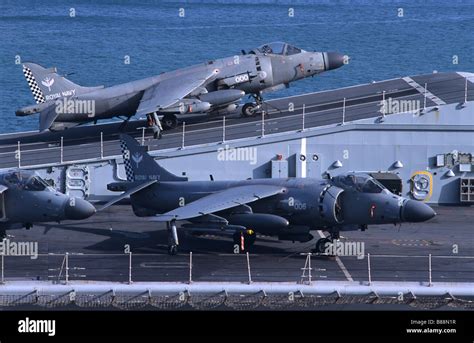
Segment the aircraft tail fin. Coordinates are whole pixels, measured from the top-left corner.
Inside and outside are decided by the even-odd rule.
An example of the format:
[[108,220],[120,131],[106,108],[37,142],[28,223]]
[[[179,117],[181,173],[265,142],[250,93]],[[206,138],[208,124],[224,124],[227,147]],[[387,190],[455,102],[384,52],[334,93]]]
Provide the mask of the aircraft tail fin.
[[54,100],[63,97],[68,97],[89,92],[104,87],[83,87],[74,83],[73,82],[58,74],[56,68],[46,68],[34,63],[23,63],[23,72],[30,89],[36,102],[41,103]]
[[187,181],[187,178],[174,175],[159,165],[152,156],[149,155],[147,151],[147,146],[141,146],[132,136],[121,134],[120,137],[122,151],[127,178],[128,181],[133,182],[138,181],[143,182],[156,180],[157,181]]

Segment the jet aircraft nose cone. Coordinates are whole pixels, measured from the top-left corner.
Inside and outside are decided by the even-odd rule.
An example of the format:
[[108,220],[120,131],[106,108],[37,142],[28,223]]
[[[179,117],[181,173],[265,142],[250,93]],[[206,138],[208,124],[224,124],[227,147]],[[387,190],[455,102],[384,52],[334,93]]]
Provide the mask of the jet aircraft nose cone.
[[86,219],[92,216],[96,211],[95,207],[87,201],[81,199],[75,198],[74,201],[68,201],[65,208],[65,215],[67,219],[74,220],[79,220]]
[[345,55],[335,52],[327,52],[326,54],[327,58],[326,63],[326,70],[330,70],[339,68],[339,67],[343,66],[346,58]]
[[411,222],[423,222],[428,220],[432,218],[436,215],[435,211],[429,206],[424,203],[418,201],[412,200],[408,200],[403,207],[403,217],[404,221]]

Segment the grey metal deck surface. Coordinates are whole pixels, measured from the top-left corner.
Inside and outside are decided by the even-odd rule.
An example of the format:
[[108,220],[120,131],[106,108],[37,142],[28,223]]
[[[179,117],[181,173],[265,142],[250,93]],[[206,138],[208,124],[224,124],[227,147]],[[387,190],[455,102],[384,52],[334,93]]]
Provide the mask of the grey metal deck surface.
[[[87,280],[125,282],[129,279],[129,255],[124,253],[125,244],[129,244],[132,252],[132,281],[161,281],[186,282],[189,278],[189,253],[193,252],[193,263],[192,277],[194,281],[231,282],[244,282],[248,280],[246,255],[233,254],[232,240],[226,238],[211,236],[195,237],[180,229],[180,254],[176,256],[167,256],[167,232],[164,225],[135,217],[129,206],[121,205],[112,207],[83,222],[65,222],[61,224],[36,225],[32,230],[14,230],[8,232],[12,242],[38,242],[39,253],[43,254],[35,260],[21,256],[5,256],[5,280],[64,280],[64,269],[60,272],[65,252],[69,253],[69,280]],[[397,227],[390,225],[369,227],[368,231],[342,232],[341,242],[361,242],[365,245],[364,254],[370,254],[371,274],[372,281],[396,281],[429,282],[429,262],[428,255],[432,253],[432,282],[474,282],[474,237],[471,224],[474,220],[474,211],[468,207],[435,207],[438,216],[426,223],[404,225]],[[252,280],[256,282],[295,282],[300,281],[306,257],[300,254],[310,252],[319,236],[315,232],[315,240],[305,243],[290,243],[267,237],[259,237],[250,251],[250,261]],[[312,280],[368,281],[368,258],[358,259],[353,256],[343,256],[338,260],[323,256],[312,256]]]
[[[238,118],[236,114],[226,118],[224,135],[222,118],[215,118],[208,121],[194,124],[188,122],[185,126],[184,140],[182,127],[165,132],[163,139],[152,141],[151,150],[158,150],[218,142],[237,139],[254,138],[275,133],[294,132],[303,128],[302,108],[305,104],[304,127],[311,128],[341,123],[343,115],[343,99],[346,98],[345,122],[380,117],[380,104],[385,90],[385,99],[414,100],[424,103],[424,91],[419,88],[426,85],[428,94],[426,101],[426,107],[438,105],[432,98],[439,99],[444,103],[452,103],[463,102],[465,95],[465,77],[457,73],[437,73],[425,75],[414,76],[409,79],[413,84],[402,78],[361,85],[345,88],[268,101],[267,112],[263,125],[261,116],[254,118]],[[21,161],[22,166],[40,165],[61,162],[61,153],[63,161],[74,161],[101,157],[101,131],[103,135],[103,156],[119,155],[119,144],[117,143],[119,122],[74,128],[61,132],[7,134],[0,136],[0,168],[16,167],[20,164],[15,153],[20,141]],[[129,123],[125,131],[137,137],[141,136],[142,132],[139,128],[144,126],[144,121],[137,120]],[[471,81],[469,81],[467,100],[474,100],[474,88]],[[60,147],[61,137],[63,137],[63,147],[62,154]],[[146,137],[151,134],[147,130]]]

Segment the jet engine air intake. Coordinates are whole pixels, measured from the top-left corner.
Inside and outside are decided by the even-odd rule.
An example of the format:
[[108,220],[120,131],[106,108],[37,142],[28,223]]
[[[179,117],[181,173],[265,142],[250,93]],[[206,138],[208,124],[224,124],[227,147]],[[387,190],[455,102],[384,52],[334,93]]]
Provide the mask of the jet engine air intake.
[[320,195],[319,202],[319,209],[320,215],[327,223],[332,225],[339,224],[343,223],[344,219],[342,208],[342,195],[344,190],[335,186],[327,185],[323,190]]

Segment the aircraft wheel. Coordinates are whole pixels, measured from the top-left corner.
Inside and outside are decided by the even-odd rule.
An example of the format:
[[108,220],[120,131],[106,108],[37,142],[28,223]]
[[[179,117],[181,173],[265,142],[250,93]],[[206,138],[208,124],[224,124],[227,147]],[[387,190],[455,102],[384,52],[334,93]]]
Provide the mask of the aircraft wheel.
[[331,239],[327,238],[320,238],[316,243],[316,244],[315,248],[316,252],[321,254],[325,253],[325,246],[326,244],[331,242]]
[[176,255],[177,255],[178,251],[178,246],[176,245],[172,245],[168,247],[168,254],[173,256]]
[[166,114],[162,119],[161,122],[164,129],[173,129],[177,127],[177,119],[175,115],[170,114]]
[[254,116],[257,112],[257,105],[253,103],[246,103],[242,108],[242,115],[245,117],[250,117]]

